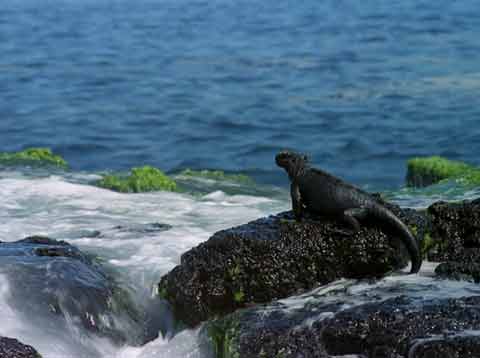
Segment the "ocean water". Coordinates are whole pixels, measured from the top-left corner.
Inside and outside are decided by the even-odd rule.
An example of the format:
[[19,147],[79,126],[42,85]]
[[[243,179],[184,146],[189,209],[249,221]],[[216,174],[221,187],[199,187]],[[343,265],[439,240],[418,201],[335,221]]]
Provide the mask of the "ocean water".
[[[290,208],[286,174],[274,165],[274,154],[285,147],[309,153],[314,164],[369,190],[383,191],[389,199],[408,207],[424,208],[434,201],[479,197],[479,189],[461,187],[449,183],[422,190],[404,189],[405,161],[412,156],[436,154],[480,165],[480,111],[476,106],[480,93],[480,71],[478,65],[480,22],[475,1],[333,1],[307,1],[296,3],[283,1],[179,0],[3,0],[0,12],[0,151],[14,151],[33,146],[48,146],[70,163],[70,172],[0,167],[0,241],[15,241],[29,235],[46,235],[69,242],[100,257],[119,272],[127,286],[135,288],[139,305],[149,298],[160,277],[178,264],[182,253],[204,241],[216,231]],[[37,348],[45,358],[205,358],[198,329],[158,338],[141,347],[117,346],[105,339],[86,334],[73,322],[46,330],[47,322],[26,321],[10,298],[9,277],[0,266],[0,335],[15,337]],[[253,184],[190,178],[190,193],[119,194],[90,185],[105,170],[121,171],[144,164],[154,165],[174,174],[184,168],[215,169],[252,176]],[[422,292],[429,297],[478,294],[478,286],[431,279],[433,266],[427,263],[419,276],[395,276],[370,284],[342,280],[303,296],[282,300],[288,310],[334,286],[349,294],[332,298],[359,305],[369,294],[386,297],[396,292],[415,296]],[[157,223],[171,225],[168,231],[151,231],[141,229]]]
[[211,168],[248,173],[264,183],[286,184],[285,176],[274,167],[273,156],[281,148],[291,148],[309,153],[314,163],[358,184],[382,187],[396,187],[402,184],[405,176],[405,160],[411,156],[436,154],[479,164],[480,134],[478,100],[480,92],[480,72],[478,66],[480,20],[476,1],[368,1],[305,1],[294,4],[286,1],[176,0],[3,0],[0,15],[0,151],[18,150],[28,146],[48,146],[64,156],[76,170],[126,169],[145,162],[170,171],[186,168]]

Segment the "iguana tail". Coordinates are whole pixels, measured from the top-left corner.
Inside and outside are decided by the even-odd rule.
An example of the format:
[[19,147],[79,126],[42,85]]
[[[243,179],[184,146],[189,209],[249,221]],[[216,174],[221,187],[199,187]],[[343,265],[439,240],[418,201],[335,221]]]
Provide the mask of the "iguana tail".
[[396,216],[392,212],[386,208],[382,206],[378,205],[374,205],[369,210],[372,215],[392,226],[396,228],[401,233],[402,241],[405,245],[411,258],[411,269],[410,273],[417,273],[420,269],[422,262],[422,258],[418,243],[413,235],[406,225]]

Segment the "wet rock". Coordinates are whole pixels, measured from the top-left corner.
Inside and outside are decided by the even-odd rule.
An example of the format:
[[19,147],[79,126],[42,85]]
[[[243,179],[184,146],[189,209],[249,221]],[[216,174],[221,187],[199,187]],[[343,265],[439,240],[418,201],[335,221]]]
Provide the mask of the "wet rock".
[[335,355],[350,354],[363,354],[373,357],[417,357],[417,355],[408,355],[419,339],[437,338],[439,342],[443,342],[449,337],[468,330],[475,330],[480,328],[480,314],[478,310],[480,306],[480,296],[461,298],[462,299],[425,300],[402,297],[393,298],[381,303],[367,304],[338,313],[335,317],[322,324],[322,339],[329,354]]
[[278,215],[260,219],[238,227],[218,232],[205,242],[182,255],[180,264],[162,278],[159,284],[159,295],[170,302],[177,318],[189,325],[193,326],[209,318],[234,311],[238,308],[289,296],[335,280],[341,277],[355,278],[380,277],[391,271],[404,266],[408,260],[399,245],[400,239],[394,235],[388,235],[375,223],[365,222],[363,227],[358,233],[345,229],[341,223],[324,219],[320,222],[310,220],[300,223],[295,222],[290,211]]
[[436,202],[428,208],[428,213],[432,223],[427,256],[430,261],[443,262],[436,268],[435,272],[439,277],[458,280],[465,280],[480,283],[480,200],[466,201],[458,203]]
[[424,212],[410,209],[399,209],[387,203],[383,203],[405,222],[417,236],[417,238],[421,243],[422,249],[429,261],[442,262],[435,271],[438,276],[442,278],[480,282],[480,200],[451,203],[440,201],[433,204]]
[[450,261],[448,262],[442,263],[436,267],[435,272],[438,277],[448,279],[469,281],[471,282],[480,283],[480,262],[473,262],[470,260],[466,260],[462,262],[454,262]]
[[310,300],[300,308],[282,309],[273,305],[242,310],[208,323],[203,332],[210,336],[218,357],[226,358],[231,357],[280,357],[284,358],[305,357],[356,356],[374,358],[427,358],[478,357],[480,337],[469,332],[480,329],[480,296],[456,299],[423,300],[402,296],[379,302],[361,304],[344,310],[342,302],[325,303],[325,298]]
[[408,160],[407,165],[407,173],[406,178],[407,186],[422,187],[437,183],[443,180],[450,179],[456,180],[465,185],[478,185],[480,182],[480,171],[478,168],[463,162],[450,160],[439,156],[433,156],[429,157],[418,157]]
[[128,292],[120,288],[98,263],[77,248],[63,241],[57,241],[46,237],[34,236],[15,242],[0,242],[0,274],[8,281],[7,302],[28,320],[43,325],[47,322],[54,324],[71,324],[76,325],[101,336],[107,337],[118,343],[140,343],[142,331],[139,312],[133,306]]
[[40,354],[32,347],[28,345],[23,344],[15,339],[4,337],[0,337],[0,357],[5,358],[41,358]]
[[459,335],[461,336],[432,338],[421,340],[410,348],[409,354],[411,358],[476,358],[480,357],[480,336]]
[[428,259],[435,262],[453,261],[457,262],[478,260],[480,251],[480,199],[472,201],[465,201],[458,203],[437,202],[430,206],[427,210],[432,222],[431,240],[430,249],[428,253]]
[[334,304],[321,304],[317,301],[315,307],[309,306],[293,309],[287,309],[283,304],[276,302],[267,306],[258,306],[237,311],[222,318],[210,321],[202,328],[202,334],[210,338],[215,353],[217,358],[227,358],[240,357],[244,358],[269,357],[310,357],[325,358],[329,357],[321,340],[321,336],[317,331],[300,329],[304,324],[308,325],[310,319],[313,323],[315,317],[321,320],[322,315],[328,315],[329,312],[338,310],[340,305]]
[[156,234],[156,233],[170,230],[172,227],[171,225],[162,223],[154,222],[156,223],[139,224],[127,226],[125,225],[119,225],[112,228],[121,232],[127,232],[143,234]]
[[156,191],[177,191],[177,185],[175,181],[160,170],[160,169],[147,165],[142,167],[136,167],[131,169],[128,175],[118,175],[114,174],[108,175],[103,175],[103,178],[95,182],[96,185],[100,187],[113,190],[118,192],[129,193],[138,193]]
[[0,152],[0,165],[14,166],[19,165],[44,166],[56,166],[64,169],[68,168],[68,163],[61,157],[52,153],[51,149],[47,148],[28,148],[22,151],[13,153],[6,153]]

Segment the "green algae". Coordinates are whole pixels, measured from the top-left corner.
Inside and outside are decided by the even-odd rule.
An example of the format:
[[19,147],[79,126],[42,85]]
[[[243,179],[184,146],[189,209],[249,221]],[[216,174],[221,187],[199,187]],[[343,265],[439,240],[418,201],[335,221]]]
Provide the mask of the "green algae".
[[158,296],[162,299],[163,299],[167,300],[168,298],[168,293],[166,287],[162,287],[160,288],[159,286],[158,291]]
[[118,315],[122,314],[126,314],[131,320],[137,323],[140,323],[142,318],[141,312],[137,309],[134,303],[133,298],[130,292],[125,289],[115,285],[112,295],[107,302],[108,308],[114,313]]
[[61,157],[52,153],[52,151],[48,148],[28,148],[22,151],[13,153],[0,153],[0,164],[11,165],[33,165],[37,166],[46,165],[51,165],[56,166],[62,168],[68,168],[68,163]]
[[434,241],[430,234],[428,233],[429,232],[425,233],[424,237],[421,243],[421,252],[423,257],[425,257],[428,253],[430,251],[437,245]]
[[177,186],[175,181],[156,168],[149,166],[144,166],[142,167],[132,168],[128,176],[110,175],[106,175],[100,180],[96,182],[96,185],[105,188],[124,193],[136,193],[156,191],[177,191]]
[[480,169],[463,162],[450,160],[439,156],[432,156],[428,157],[418,157],[408,160],[407,165],[407,186],[421,187],[433,184],[446,180],[452,179],[461,184],[470,185],[480,185]]
[[234,292],[234,301],[238,303],[242,303],[244,301],[245,297],[245,292],[244,294],[243,290],[239,290],[239,291]]
[[228,274],[231,279],[234,280],[239,276],[241,272],[241,268],[239,263],[236,263],[234,267],[228,269]]
[[231,281],[232,283],[234,292],[233,293],[233,300],[238,304],[242,304],[245,300],[245,293],[242,287],[241,286],[241,280],[239,280],[242,275],[242,269],[238,261],[235,265],[227,270],[227,279]]
[[219,170],[199,170],[185,169],[178,175],[186,177],[199,178],[208,179],[218,181],[228,181],[246,184],[250,184],[254,181],[246,175],[242,174],[228,174],[223,171]]
[[240,173],[225,172],[218,170],[198,170],[187,169],[179,171],[172,175],[181,191],[198,197],[206,195],[216,191],[220,191],[228,195],[242,195],[265,196],[284,199],[285,195],[283,189],[270,185],[258,183],[250,176]]
[[418,229],[416,225],[413,225],[409,226],[409,228],[413,235],[416,236],[418,235]]
[[480,183],[480,169],[474,168],[474,169],[470,171],[464,175],[456,179],[460,183],[469,185],[470,184],[475,185],[479,185]]
[[234,313],[222,319],[216,320],[208,324],[207,331],[208,336],[213,345],[216,358],[240,358],[240,355],[238,351],[238,345],[239,319],[238,315]]
[[[243,320],[248,314],[248,310],[241,310],[233,313],[225,317],[209,321],[203,329],[211,343],[213,347],[214,353],[216,358],[241,358],[240,347],[240,339],[241,333],[245,331]],[[291,355],[291,349],[283,347],[279,349],[273,356],[266,352],[265,348],[261,346],[261,350],[257,353],[259,358],[283,358]]]

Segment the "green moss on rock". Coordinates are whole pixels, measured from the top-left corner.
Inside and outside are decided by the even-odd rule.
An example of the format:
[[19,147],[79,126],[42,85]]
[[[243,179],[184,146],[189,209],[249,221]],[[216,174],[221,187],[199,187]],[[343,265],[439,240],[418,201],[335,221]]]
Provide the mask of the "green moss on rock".
[[251,178],[243,174],[228,174],[223,171],[217,170],[200,170],[184,169],[180,174],[181,176],[190,177],[194,177],[207,179],[219,181],[230,181],[242,183],[252,183],[253,181]]
[[480,184],[480,169],[463,162],[450,160],[439,156],[432,156],[430,157],[418,157],[410,159],[407,163],[407,178],[406,176],[407,185],[417,187],[424,187],[441,181],[447,179],[453,179],[463,183],[476,185]]
[[237,315],[235,313],[223,319],[209,322],[207,326],[207,333],[210,340],[212,342],[216,358],[240,358],[240,355],[238,351],[239,345],[238,329],[239,323]]
[[459,182],[467,184],[478,185],[480,184],[480,169],[478,169],[474,168],[476,169],[470,171],[456,180],[460,181]]
[[421,243],[421,248],[422,256],[425,257],[426,257],[427,253],[436,246],[436,245],[431,236],[428,232],[424,235],[424,237]]
[[132,168],[129,176],[106,175],[100,180],[96,184],[101,187],[124,193],[135,193],[155,191],[176,191],[177,187],[176,182],[158,169],[150,166]]
[[410,225],[409,228],[412,233],[416,236],[417,236],[418,232],[417,226],[415,225]]
[[163,299],[167,299],[168,297],[168,293],[166,289],[164,288],[158,290],[158,296]]
[[53,154],[51,150],[47,148],[28,148],[22,151],[14,153],[0,153],[0,163],[8,165],[51,165],[60,167],[67,168],[68,166],[67,162],[61,157],[57,155]]
[[239,290],[234,293],[234,301],[240,303],[244,301],[245,295],[243,291],[244,290]]

